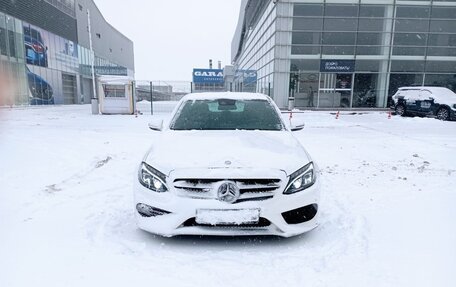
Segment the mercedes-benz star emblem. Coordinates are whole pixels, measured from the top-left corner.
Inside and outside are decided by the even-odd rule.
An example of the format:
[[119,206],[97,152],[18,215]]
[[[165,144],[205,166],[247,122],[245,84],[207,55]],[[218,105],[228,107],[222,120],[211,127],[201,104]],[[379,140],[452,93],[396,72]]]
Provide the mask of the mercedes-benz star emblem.
[[226,181],[228,182],[224,182],[219,186],[217,194],[219,200],[225,202],[229,203],[233,203],[236,202],[240,195],[240,191],[236,184],[234,182]]

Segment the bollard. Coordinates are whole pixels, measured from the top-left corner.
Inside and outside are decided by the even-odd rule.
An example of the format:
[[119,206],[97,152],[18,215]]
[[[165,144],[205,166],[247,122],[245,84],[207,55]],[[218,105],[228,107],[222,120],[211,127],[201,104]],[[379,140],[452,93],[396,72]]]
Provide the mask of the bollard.
[[288,100],[288,110],[291,111],[294,109],[295,103],[295,98],[293,97],[289,97]]
[[98,99],[94,98],[92,98],[91,101],[92,114],[94,115],[98,115],[100,112],[99,108],[99,104]]

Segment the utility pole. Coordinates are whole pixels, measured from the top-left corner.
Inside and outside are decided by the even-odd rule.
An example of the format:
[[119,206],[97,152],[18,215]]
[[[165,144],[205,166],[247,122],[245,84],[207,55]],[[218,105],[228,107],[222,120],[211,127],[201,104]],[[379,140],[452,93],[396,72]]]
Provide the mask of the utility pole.
[[153,115],[153,83],[151,80],[150,85],[150,103],[151,111],[151,115]]
[[93,50],[92,36],[91,25],[90,11],[88,10],[87,9],[88,23],[89,43],[90,47],[91,61],[92,84],[93,90],[93,95],[91,100],[92,110],[92,114],[99,114],[99,104],[97,95],[96,91],[95,70],[94,66],[95,64],[95,54]]

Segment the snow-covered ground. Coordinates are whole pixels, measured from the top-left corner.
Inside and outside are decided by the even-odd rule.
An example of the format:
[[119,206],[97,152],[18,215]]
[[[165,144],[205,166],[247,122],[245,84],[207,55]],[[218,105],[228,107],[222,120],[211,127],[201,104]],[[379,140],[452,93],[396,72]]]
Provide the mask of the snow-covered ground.
[[[133,222],[132,187],[139,161],[152,141],[157,140],[158,133],[148,130],[147,124],[151,118],[145,104],[141,116],[91,116],[89,106],[46,107],[23,109],[0,109],[0,286],[282,286],[456,286],[456,123],[423,118],[387,118],[386,113],[373,112],[360,115],[341,114],[338,120],[328,112],[307,112],[293,116],[306,119],[306,128],[296,134],[320,166],[322,174],[321,226],[307,235],[286,239],[271,237],[243,237],[235,238],[189,237],[161,238],[138,230]],[[172,109],[172,104],[167,102],[161,111]]]

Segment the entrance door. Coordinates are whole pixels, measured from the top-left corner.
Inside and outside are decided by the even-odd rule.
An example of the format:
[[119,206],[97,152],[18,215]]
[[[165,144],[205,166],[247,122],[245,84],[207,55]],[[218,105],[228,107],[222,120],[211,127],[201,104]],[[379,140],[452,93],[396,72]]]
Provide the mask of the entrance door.
[[77,91],[77,87],[76,76],[68,74],[62,74],[62,82],[63,94],[64,104],[75,104],[76,95]]
[[340,107],[345,108],[350,108],[352,99],[353,74],[339,73],[322,73],[320,82],[319,95],[318,107],[325,108],[336,108]]

